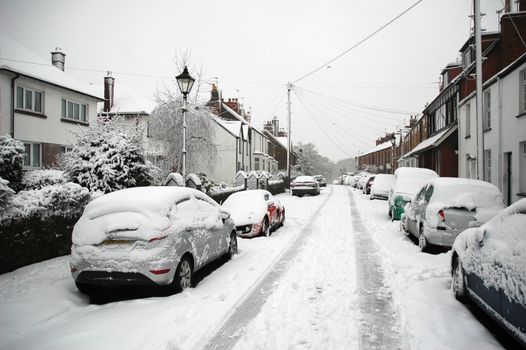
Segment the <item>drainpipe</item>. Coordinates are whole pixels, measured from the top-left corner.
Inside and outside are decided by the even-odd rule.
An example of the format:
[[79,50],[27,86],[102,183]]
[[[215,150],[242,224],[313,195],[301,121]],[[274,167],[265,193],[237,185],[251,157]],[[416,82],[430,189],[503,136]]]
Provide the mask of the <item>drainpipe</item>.
[[12,95],[11,104],[11,128],[10,133],[12,138],[14,138],[15,134],[15,98],[16,100],[15,91],[15,80],[19,78],[20,77],[19,73],[14,75],[16,76],[11,79],[11,91]]
[[[503,194],[505,190],[504,186],[503,157],[503,137],[502,139],[503,132],[502,128],[503,124],[503,120],[502,105],[503,102],[502,97],[503,92],[502,85],[502,81],[499,76],[497,79],[498,89],[498,121],[499,125],[498,136],[498,162],[499,186]],[[509,194],[506,194],[507,198],[507,205],[511,204],[511,199]],[[511,184],[507,185],[511,187]]]

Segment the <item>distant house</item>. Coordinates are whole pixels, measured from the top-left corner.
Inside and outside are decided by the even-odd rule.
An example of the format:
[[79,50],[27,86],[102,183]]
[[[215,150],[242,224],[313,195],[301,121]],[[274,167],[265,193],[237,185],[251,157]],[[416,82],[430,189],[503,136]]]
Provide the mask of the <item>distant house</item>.
[[[272,120],[265,123],[263,133],[267,138],[269,143],[268,146],[268,150],[269,156],[276,160],[276,170],[281,170],[285,172],[287,171],[287,163],[288,141],[288,133],[279,127],[279,120],[276,116]],[[292,151],[290,159],[291,163],[294,163],[294,155]]]
[[[118,116],[123,118],[131,125],[141,129],[143,132],[143,144],[146,154],[147,159],[155,164],[159,164],[159,160],[165,156],[166,149],[161,141],[152,139],[149,130],[149,122],[152,111],[156,108],[156,102],[150,98],[140,96],[129,88],[121,84],[116,84],[115,78],[108,74],[104,79],[104,86],[98,85],[98,88],[104,91],[104,102],[98,104],[98,117],[113,117]],[[167,172],[171,169],[162,169]]]
[[397,165],[393,166],[394,151],[397,147],[399,142],[395,137],[394,133],[390,133],[376,140],[376,146],[369,150],[361,154],[357,157],[359,169],[365,169],[374,173],[394,173]]
[[59,50],[51,51],[51,62],[45,60],[6,36],[0,34],[0,134],[9,134],[16,139],[23,142],[26,150],[26,155],[24,162],[24,169],[48,168],[57,166],[57,157],[73,145],[75,139],[72,132],[81,128],[88,127],[90,122],[97,117],[97,103],[104,100],[93,86],[78,81],[66,73],[65,54]]
[[423,113],[418,116],[411,117],[408,125],[400,131],[400,136],[401,140],[400,145],[400,152],[401,156],[398,160],[398,167],[418,167],[418,157],[412,154],[412,150],[422,141],[427,138],[427,119],[423,117]]

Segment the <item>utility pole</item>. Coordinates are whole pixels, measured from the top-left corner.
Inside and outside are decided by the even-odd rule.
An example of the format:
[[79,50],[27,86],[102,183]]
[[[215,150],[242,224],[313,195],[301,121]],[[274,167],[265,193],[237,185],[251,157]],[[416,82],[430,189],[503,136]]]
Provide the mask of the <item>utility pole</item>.
[[292,150],[291,131],[291,97],[290,95],[292,87],[292,86],[291,82],[287,83],[287,94],[288,102],[287,100],[288,120],[288,142],[287,163],[288,179],[289,183],[289,187],[290,189],[291,177],[291,154]]
[[480,11],[480,0],[474,0],[474,28],[475,46],[476,76],[476,144],[477,152],[476,156],[477,174],[477,179],[483,179],[484,155],[484,146],[483,123],[483,110],[482,71],[482,59],[481,36],[481,17],[483,16]]

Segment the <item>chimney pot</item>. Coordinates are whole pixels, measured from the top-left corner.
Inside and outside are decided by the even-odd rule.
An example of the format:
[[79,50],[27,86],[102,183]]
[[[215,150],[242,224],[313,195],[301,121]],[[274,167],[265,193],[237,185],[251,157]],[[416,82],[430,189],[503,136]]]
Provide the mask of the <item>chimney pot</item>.
[[108,73],[106,77],[104,77],[104,106],[103,111],[106,112],[110,112],[114,104],[114,83],[115,79],[111,76],[111,72],[108,71]]

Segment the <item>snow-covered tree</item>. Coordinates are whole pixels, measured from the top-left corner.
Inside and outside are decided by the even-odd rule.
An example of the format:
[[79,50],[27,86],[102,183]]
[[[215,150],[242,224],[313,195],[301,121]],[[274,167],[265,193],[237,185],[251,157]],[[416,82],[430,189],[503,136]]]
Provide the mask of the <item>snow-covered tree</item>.
[[87,188],[93,193],[98,192],[106,193],[125,188],[150,185],[157,181],[158,169],[145,159],[145,155],[142,143],[142,129],[124,122],[119,116],[94,122],[88,129],[76,132],[77,142],[72,151],[66,153],[62,160],[65,176],[68,180]]
[[9,181],[6,180],[1,177],[0,178],[0,208],[2,211],[8,207],[8,204],[10,199],[15,193],[8,185]]
[[[158,105],[152,113],[149,123],[149,132],[153,139],[158,140],[164,145],[166,156],[158,165],[161,169],[168,169],[172,172],[182,172],[183,126],[183,118],[182,114],[183,104],[181,95],[167,90],[162,93],[158,93],[157,100]],[[217,147],[214,141],[215,135],[212,123],[213,117],[206,107],[188,103],[186,117],[186,173],[210,173],[216,165],[217,155]]]
[[24,144],[20,141],[14,139],[8,135],[0,135],[0,177],[9,182],[9,187],[17,191],[21,189],[21,184],[20,184],[23,174],[22,170],[25,151]]
[[315,145],[311,143],[299,143],[293,147],[297,157],[296,164],[293,169],[293,175],[324,175],[325,177],[332,178],[337,172],[335,171],[336,165],[326,157],[320,155]]

